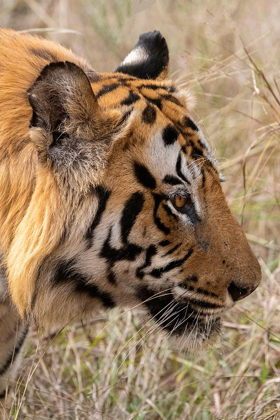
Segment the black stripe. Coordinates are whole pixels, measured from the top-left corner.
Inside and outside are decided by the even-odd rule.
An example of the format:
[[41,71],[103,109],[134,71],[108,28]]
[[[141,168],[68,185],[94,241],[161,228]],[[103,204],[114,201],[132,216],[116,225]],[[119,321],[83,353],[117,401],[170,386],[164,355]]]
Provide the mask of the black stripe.
[[168,234],[170,233],[170,229],[162,223],[160,218],[158,217],[157,212],[160,204],[163,198],[164,197],[154,193],[153,192],[154,203],[154,207],[153,216],[154,222],[158,228],[166,234]]
[[162,110],[162,103],[161,99],[154,99],[150,98],[147,96],[143,94],[143,96],[147,101],[148,102],[151,104],[155,105],[159,110]]
[[187,305],[175,301],[174,296],[170,293],[159,294],[154,292],[144,285],[138,288],[138,297],[148,309],[153,319],[159,323],[162,328],[176,335],[181,334],[188,334],[187,327],[193,328],[196,317],[196,312]]
[[163,180],[163,184],[164,183],[171,185],[184,185],[181,180],[177,177],[172,175],[166,175]]
[[120,225],[121,223],[121,235],[123,243],[127,243],[129,234],[130,234],[132,228],[136,221],[138,215],[142,210],[145,201],[144,199],[144,195],[140,192],[135,192],[137,193],[132,194],[128,201],[125,204],[125,206],[123,210]]
[[179,153],[176,164],[176,172],[178,176],[188,184],[191,185],[190,181],[186,178],[182,172],[181,168],[182,162],[181,154]]
[[131,105],[140,99],[140,96],[136,93],[131,90],[130,89],[128,97],[121,102],[120,104],[121,106],[126,105]]
[[80,277],[77,282],[77,279],[75,279],[76,284],[75,289],[75,291],[82,294],[87,294],[89,297],[94,298],[100,299],[102,303],[105,308],[112,308],[116,306],[116,305],[111,296],[109,293],[102,291],[94,284],[90,284],[86,283],[84,278]]
[[114,83],[107,85],[103,86],[100,90],[96,95],[96,99],[100,98],[102,96],[107,93],[111,92],[116,89],[122,85],[119,83]]
[[[106,208],[107,202],[111,194],[111,192],[107,190],[102,186],[100,185],[101,186],[97,186],[94,190],[98,196],[99,197],[99,201],[97,210],[91,225],[88,229],[85,235],[86,239],[92,239],[93,233],[95,229],[99,224],[101,220],[102,215],[104,212]],[[89,247],[92,245],[90,242]]]
[[201,139],[198,139],[197,141],[200,146],[202,149],[206,149],[206,145],[203,143]]
[[196,131],[200,130],[198,128],[192,119],[186,116],[185,116],[182,123],[183,126],[190,128],[195,131]]
[[196,145],[192,146],[191,151],[191,157],[195,160],[200,159],[198,158],[204,157],[203,150],[199,149]]
[[134,170],[135,178],[136,176],[138,182],[146,188],[153,189],[157,188],[156,187],[156,180],[146,166],[141,164],[137,162],[134,162]]
[[186,302],[182,302],[175,301],[174,296],[170,293],[158,294],[147,287],[143,285],[138,290],[138,297],[148,309],[153,319],[165,330],[176,336],[180,335],[184,335],[188,336],[192,331],[196,336],[200,335],[203,340],[207,340],[212,332],[218,332],[220,329],[220,318],[216,318],[210,323],[206,323],[198,318],[199,312]]
[[164,240],[160,242],[159,245],[164,247],[169,245],[171,242],[168,240]]
[[155,245],[150,245],[146,251],[146,256],[145,261],[143,265],[137,268],[136,272],[136,276],[141,279],[143,278],[145,273],[142,271],[146,268],[151,265],[152,259],[153,256],[157,254],[157,249]]
[[218,298],[218,295],[216,293],[212,292],[209,291],[200,287],[196,290],[199,294],[200,293],[204,295]]
[[188,285],[182,282],[183,283],[179,283],[179,286],[184,289],[190,291],[195,291],[194,287],[190,285]]
[[130,261],[134,261],[138,255],[142,252],[142,248],[135,244],[131,244],[129,243],[127,244],[123,247],[119,249],[112,248],[110,244],[112,232],[112,228],[110,228],[109,231],[108,235],[104,243],[100,252],[99,256],[105,259],[110,266],[111,269],[115,262],[122,260]]
[[175,104],[182,107],[182,105],[178,99],[172,95],[170,94],[166,94],[162,95],[163,100],[166,100]]
[[163,203],[162,206],[163,208],[166,212],[168,216],[173,217],[177,222],[178,220],[179,219],[177,215],[173,213],[169,206],[167,204]]
[[151,276],[157,278],[161,278],[162,274],[163,274],[172,270],[176,268],[181,266],[192,254],[193,252],[193,248],[191,248],[188,252],[182,259],[176,260],[171,262],[165,266],[160,268],[154,269],[149,273]]
[[176,245],[167,252],[165,252],[167,253],[163,255],[166,256],[170,255],[176,251],[182,244],[183,243],[179,243]]
[[[192,286],[183,282],[179,284],[179,286],[186,290],[193,292],[202,294],[206,296],[210,296],[216,298],[220,297],[215,293],[207,290],[200,287],[196,289]],[[188,296],[188,299],[191,303],[202,306],[202,307],[215,308],[219,308],[223,306],[210,302],[202,301],[198,300],[199,298],[197,295],[197,299],[190,299]]]
[[137,86],[138,89],[144,89],[157,90],[162,89],[167,91],[171,91],[168,89],[170,88],[166,86],[162,86],[158,84],[142,84]]
[[75,271],[74,267],[75,260],[68,260],[60,263],[57,268],[53,281],[53,288],[60,284],[65,283],[74,284],[75,287],[74,292],[82,294],[87,294],[91,298],[95,298],[100,299],[103,305],[107,308],[116,306],[112,298],[109,293],[101,291],[98,286],[89,282],[90,278],[82,274]]
[[205,175],[205,171],[204,168],[200,168],[202,176],[202,188],[206,187],[205,186],[206,179]]
[[132,109],[130,109],[130,110],[124,113],[120,121],[117,123],[116,128],[120,127],[128,118],[131,114],[132,113]]
[[221,305],[209,302],[203,301],[196,299],[191,298],[191,300],[188,296],[188,302],[189,300],[190,304],[198,306],[204,308],[210,309],[214,309],[223,308],[223,305]]
[[[61,283],[68,281],[73,281],[73,268],[71,268],[75,265],[75,261],[76,260],[73,259],[66,261],[61,261],[57,266],[54,274],[53,277],[52,283],[54,287],[58,284]],[[77,273],[77,277],[81,276]]]
[[115,80],[119,81],[121,83],[131,81],[136,81],[136,77],[130,76],[126,76],[123,74],[119,75],[113,75],[109,76],[107,75],[103,77],[104,82],[105,81],[114,79]]
[[114,272],[111,269],[108,274],[108,281],[112,284],[117,284],[116,276]]
[[27,324],[24,329],[21,333],[20,338],[16,345],[6,360],[4,364],[0,369],[0,375],[3,375],[7,370],[10,366],[12,362],[14,362],[22,347],[28,332],[29,326],[28,324]]

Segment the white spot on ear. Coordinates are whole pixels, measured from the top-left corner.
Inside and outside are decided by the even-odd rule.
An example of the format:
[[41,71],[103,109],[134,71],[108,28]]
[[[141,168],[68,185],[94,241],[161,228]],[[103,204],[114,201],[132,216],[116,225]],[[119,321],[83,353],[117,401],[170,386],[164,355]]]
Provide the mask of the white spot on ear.
[[149,57],[146,51],[142,46],[138,46],[138,47],[132,50],[126,57],[122,63],[122,65],[139,64],[148,60]]

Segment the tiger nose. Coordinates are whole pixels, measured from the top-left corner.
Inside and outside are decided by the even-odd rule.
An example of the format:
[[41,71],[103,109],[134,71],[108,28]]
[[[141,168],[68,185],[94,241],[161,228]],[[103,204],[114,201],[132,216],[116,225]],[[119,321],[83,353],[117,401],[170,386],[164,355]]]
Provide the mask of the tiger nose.
[[252,293],[258,286],[259,285],[254,285],[250,284],[246,285],[245,284],[239,285],[233,281],[229,284],[228,291],[234,302],[235,302],[244,298]]

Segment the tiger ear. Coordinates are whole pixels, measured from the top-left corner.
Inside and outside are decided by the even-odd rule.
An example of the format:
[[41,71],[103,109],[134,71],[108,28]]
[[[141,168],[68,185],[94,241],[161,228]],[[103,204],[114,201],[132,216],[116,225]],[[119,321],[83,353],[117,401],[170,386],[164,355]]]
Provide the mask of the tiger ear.
[[134,48],[126,57],[123,62],[119,65],[115,71],[131,75],[141,79],[147,79],[162,80],[168,77],[169,53],[166,41],[159,31],[154,31],[152,32],[148,32],[140,35],[138,42]]
[[87,164],[94,168],[95,162],[99,161],[110,143],[123,115],[115,110],[103,111],[99,106],[92,90],[91,85],[86,75],[80,67],[70,62],[53,62],[45,67],[36,81],[27,93],[33,113],[30,125],[30,135],[36,145],[41,160],[48,159],[54,166],[80,168]]

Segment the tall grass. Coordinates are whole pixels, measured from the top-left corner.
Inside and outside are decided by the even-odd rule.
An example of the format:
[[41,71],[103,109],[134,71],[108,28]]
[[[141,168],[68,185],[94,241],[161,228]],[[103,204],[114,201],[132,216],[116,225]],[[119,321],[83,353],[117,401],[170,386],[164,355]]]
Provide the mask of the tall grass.
[[231,0],[185,1],[141,0],[57,0],[1,0],[0,25],[21,30],[36,29],[42,35],[61,42],[89,60],[98,71],[112,71],[136,42],[139,34],[148,30],[159,29],[166,37],[171,51],[171,75],[181,86],[190,88],[198,98],[193,114],[215,151],[227,181],[224,188],[232,210],[241,223],[262,267],[263,282],[253,295],[238,304],[224,319],[224,330],[221,340],[202,355],[180,354],[171,350],[164,336],[158,333],[156,326],[144,320],[138,311],[121,313],[117,310],[107,313],[97,314],[90,324],[72,326],[53,336],[42,339],[34,332],[17,383],[12,407],[6,418],[14,419],[165,419],[169,420],[200,419],[280,419],[280,271],[279,262],[280,240],[280,167],[279,163],[280,77],[279,19],[280,4],[272,0]]

